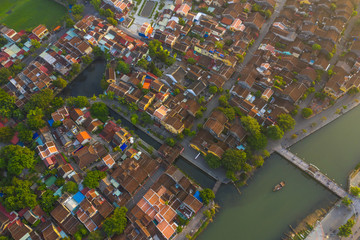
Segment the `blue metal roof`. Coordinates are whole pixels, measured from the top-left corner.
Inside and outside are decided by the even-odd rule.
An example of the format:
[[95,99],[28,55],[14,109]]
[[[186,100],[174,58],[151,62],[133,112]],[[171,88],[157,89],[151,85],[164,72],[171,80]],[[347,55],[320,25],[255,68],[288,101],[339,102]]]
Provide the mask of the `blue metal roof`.
[[77,203],[81,203],[85,198],[85,197],[80,191],[76,193],[73,197],[73,198]]

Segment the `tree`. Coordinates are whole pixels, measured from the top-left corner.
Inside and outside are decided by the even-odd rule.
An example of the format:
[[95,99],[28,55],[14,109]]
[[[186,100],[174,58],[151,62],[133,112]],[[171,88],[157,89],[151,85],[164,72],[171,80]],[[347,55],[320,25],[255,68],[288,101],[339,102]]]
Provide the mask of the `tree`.
[[165,141],[168,145],[172,147],[175,146],[176,142],[175,141],[173,138],[167,138]]
[[79,14],[83,13],[84,9],[84,5],[80,4],[75,4],[72,8],[72,12],[75,14]]
[[179,24],[183,26],[185,26],[186,23],[184,19],[180,17],[179,20]]
[[132,114],[130,119],[132,124],[136,125],[138,122],[139,117],[138,116],[137,114]]
[[253,163],[256,168],[257,166],[257,168],[262,166],[264,162],[264,160],[262,156],[260,155],[254,155],[252,158]]
[[107,176],[105,172],[97,171],[99,170],[95,170],[93,171],[88,172],[84,179],[83,184],[88,187],[91,188],[97,188],[99,185],[99,181]]
[[277,125],[273,125],[275,126],[271,126],[266,129],[266,133],[267,137],[271,138],[272,139],[277,140],[282,138],[284,134],[284,131]]
[[82,108],[90,106],[90,104],[88,100],[85,96],[79,96],[77,97],[71,97],[66,99],[66,104],[69,106],[73,107]]
[[235,149],[227,149],[224,153],[222,157],[222,164],[226,170],[234,171],[238,171],[241,170],[245,163],[246,159],[246,153],[243,151]]
[[241,122],[245,130],[249,132],[251,135],[255,136],[260,134],[261,133],[261,129],[260,125],[256,119],[249,116],[244,116],[242,117],[241,118]]
[[126,207],[119,207],[121,208],[116,208],[112,216],[106,219],[103,223],[102,227],[107,236],[112,236],[115,234],[122,234],[127,224],[127,220],[126,215],[127,211],[128,211]]
[[152,119],[150,115],[146,112],[142,112],[141,115],[141,121],[146,124],[153,124],[154,121]]
[[265,16],[267,19],[271,17],[272,13],[268,8],[267,10],[265,10],[264,14],[265,12]]
[[52,190],[48,189],[41,195],[40,200],[39,202],[42,209],[43,210],[48,214],[54,209],[55,205],[56,202],[59,197],[60,196],[54,195],[54,193]]
[[32,131],[28,129],[26,125],[22,123],[19,123],[16,127],[16,131],[18,131],[18,136],[20,141],[26,144],[28,144],[32,142],[33,133]]
[[51,101],[51,105],[56,109],[57,109],[63,106],[65,102],[64,101],[62,97],[56,97]]
[[222,95],[219,97],[219,101],[220,105],[225,107],[229,106],[228,99],[229,101],[229,97],[226,95]]
[[93,49],[93,53],[96,57],[100,57],[103,56],[104,53],[103,52],[100,47],[96,46],[94,46]]
[[37,40],[35,39],[31,39],[31,43],[33,47],[34,46],[35,49],[37,49],[41,47],[41,43]]
[[137,63],[138,66],[146,70],[148,67],[149,62],[145,59],[143,58],[141,58]]
[[28,148],[26,147],[22,147],[18,145],[9,145],[2,148],[1,147],[0,154],[0,168],[6,168],[9,174],[14,175],[20,175],[24,168],[25,169],[31,168],[33,167],[35,162],[34,157],[35,153]]
[[216,94],[218,92],[218,88],[217,87],[213,85],[214,86],[210,86],[209,89],[209,93],[212,94]]
[[117,69],[116,67],[117,71],[118,71],[125,74],[129,74],[130,72],[130,65],[121,60],[120,60],[117,65]]
[[309,118],[312,114],[313,116],[313,110],[310,108],[303,108],[301,113],[304,118]]
[[215,198],[215,194],[214,193],[211,189],[207,188],[204,189],[200,191],[200,196],[204,204],[207,205]]
[[27,123],[30,128],[34,130],[36,130],[45,126],[46,123],[45,122],[43,119],[44,115],[42,109],[41,109],[37,107],[36,108],[35,110],[30,110],[28,114],[27,115]]
[[350,189],[350,193],[355,196],[358,197],[360,193],[360,188],[358,187],[351,187]]
[[108,17],[107,20],[111,25],[116,26],[118,24],[116,20],[112,17]]
[[[15,98],[12,96],[11,96],[1,88],[0,89],[0,116],[8,118],[12,116],[11,115],[13,111],[15,108]],[[0,74],[1,75],[1,72]],[[1,79],[1,76],[0,77]]]
[[228,107],[224,108],[220,107],[218,109],[223,112],[230,121],[234,120],[235,118],[235,111],[233,107]]
[[194,65],[196,62],[197,61],[193,58],[188,58],[187,61],[188,63]]
[[257,135],[252,135],[247,138],[247,142],[252,149],[256,150],[260,150],[265,148],[267,144],[267,139],[265,135],[264,134],[261,134]]
[[0,48],[1,48],[6,44],[7,44],[8,41],[5,37],[1,36],[0,37]]
[[[0,85],[6,84],[9,80],[10,76],[12,75],[11,71],[7,68],[1,68],[0,71]],[[3,89],[0,90],[4,91]]]
[[349,237],[352,233],[352,227],[353,227],[355,223],[353,219],[349,219],[345,224],[339,227],[338,237],[339,236],[344,237]]
[[316,51],[317,50],[321,50],[322,49],[321,45],[317,44],[313,44],[312,47],[312,49]]
[[88,55],[86,55],[82,57],[82,62],[87,65],[91,63],[93,61],[91,57]]
[[108,108],[105,103],[100,102],[96,102],[91,106],[90,111],[92,117],[97,118],[103,122],[106,122],[109,114],[109,112]]
[[342,202],[345,206],[349,207],[353,202],[348,196],[345,196],[342,200]]
[[72,68],[70,72],[70,76],[71,74],[72,76],[77,74],[80,73],[81,69],[81,67],[79,63],[74,63],[72,66]]
[[219,49],[222,49],[223,47],[223,43],[219,42],[220,41],[215,41],[215,47]]
[[332,11],[335,11],[337,7],[338,6],[334,3],[331,3],[330,8]]
[[57,78],[57,79],[53,81],[53,85],[58,88],[62,89],[66,87],[67,85],[67,81],[60,77]]
[[62,192],[67,192],[71,194],[74,194],[78,192],[78,184],[72,181],[69,181],[65,183],[63,187]]
[[65,23],[66,21],[66,27],[69,28],[73,27],[75,24],[75,22],[70,18],[66,18]]
[[221,165],[221,159],[213,154],[212,153],[208,153],[205,157],[205,160],[210,167],[215,169],[220,167]]
[[11,128],[6,126],[1,128],[0,129],[0,142],[5,143],[9,143],[12,138],[14,134],[14,130]]
[[36,206],[37,205],[36,196],[32,191],[30,187],[31,187],[32,183],[30,181],[26,180],[21,180],[15,177],[12,180],[11,185],[3,187],[2,191],[4,194],[5,198],[2,202],[6,208],[9,212],[15,210],[20,210],[26,207],[32,208]]
[[236,56],[238,60],[238,62],[242,63],[244,60],[244,56],[240,54],[236,54]]
[[279,114],[278,117],[277,122],[279,127],[285,132],[289,130],[295,129],[294,128],[295,124],[296,124],[295,120],[290,116],[292,115],[286,114]]
[[33,95],[30,100],[25,106],[25,110],[28,112],[37,108],[37,107],[41,109],[48,109],[54,97],[53,91],[50,89],[45,89],[36,94]]
[[98,230],[91,232],[87,238],[89,240],[102,240],[106,238],[103,235],[102,231]]

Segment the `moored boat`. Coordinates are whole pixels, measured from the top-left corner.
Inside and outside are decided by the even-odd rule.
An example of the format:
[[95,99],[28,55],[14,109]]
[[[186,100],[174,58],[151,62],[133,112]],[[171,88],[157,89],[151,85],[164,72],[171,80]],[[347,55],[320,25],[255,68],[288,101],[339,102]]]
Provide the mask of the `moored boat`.
[[274,187],[273,191],[276,192],[274,191],[279,191],[281,189],[285,186],[285,182],[283,181],[282,181]]

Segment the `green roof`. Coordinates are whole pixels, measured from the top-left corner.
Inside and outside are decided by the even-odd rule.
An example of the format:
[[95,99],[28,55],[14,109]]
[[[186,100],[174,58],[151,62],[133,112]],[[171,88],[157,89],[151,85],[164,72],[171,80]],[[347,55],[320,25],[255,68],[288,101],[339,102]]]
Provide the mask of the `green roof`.
[[52,186],[55,182],[57,178],[54,176],[49,177],[45,182],[45,185],[48,187]]

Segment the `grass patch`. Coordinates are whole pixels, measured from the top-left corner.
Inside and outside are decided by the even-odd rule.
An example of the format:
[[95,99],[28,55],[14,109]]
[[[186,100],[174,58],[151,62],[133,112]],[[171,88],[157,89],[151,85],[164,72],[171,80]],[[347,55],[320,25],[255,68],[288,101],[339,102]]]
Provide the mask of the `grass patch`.
[[17,31],[24,30],[38,26],[39,24],[43,24],[47,26],[50,30],[57,25],[58,25],[67,12],[66,8],[52,0],[1,0],[0,9],[0,23],[6,24],[7,26],[16,30]]

